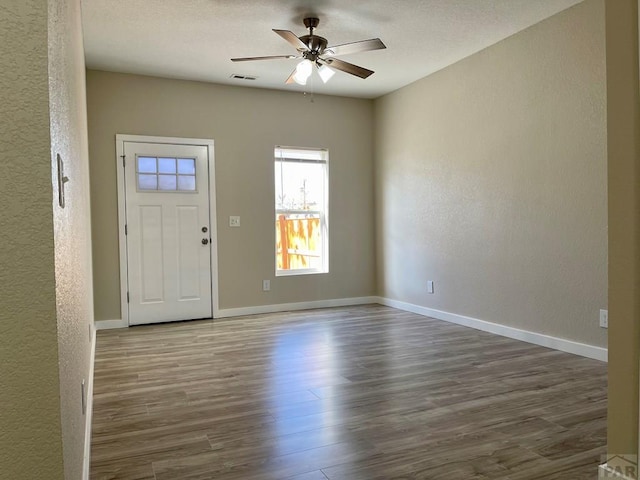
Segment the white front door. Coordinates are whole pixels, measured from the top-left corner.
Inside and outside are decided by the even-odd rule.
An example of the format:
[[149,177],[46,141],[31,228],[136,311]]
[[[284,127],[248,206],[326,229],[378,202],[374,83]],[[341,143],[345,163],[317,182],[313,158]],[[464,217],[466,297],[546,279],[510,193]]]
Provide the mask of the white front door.
[[211,242],[208,146],[131,142],[124,141],[123,145],[125,192],[128,301],[128,318],[131,325],[212,317]]

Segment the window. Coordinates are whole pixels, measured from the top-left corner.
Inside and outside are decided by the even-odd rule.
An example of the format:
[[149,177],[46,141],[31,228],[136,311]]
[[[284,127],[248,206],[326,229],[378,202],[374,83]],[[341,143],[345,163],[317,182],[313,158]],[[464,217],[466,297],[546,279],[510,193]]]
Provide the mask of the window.
[[328,150],[275,147],[275,196],[276,276],[315,273],[324,273],[328,271]]
[[196,170],[194,158],[178,158],[138,156],[136,160],[136,170],[138,191],[145,192],[153,191],[174,192],[196,192]]

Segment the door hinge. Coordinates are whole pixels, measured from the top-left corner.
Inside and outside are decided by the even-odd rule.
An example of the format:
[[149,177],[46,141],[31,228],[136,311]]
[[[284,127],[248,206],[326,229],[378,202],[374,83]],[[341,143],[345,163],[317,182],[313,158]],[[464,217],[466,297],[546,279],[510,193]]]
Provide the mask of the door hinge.
[[126,155],[121,155],[123,167],[125,167],[125,161]]
[[128,228],[127,224],[125,224],[124,229],[125,236],[126,235],[128,235]]
[[129,291],[128,293],[127,291],[127,303],[131,302],[130,301]]

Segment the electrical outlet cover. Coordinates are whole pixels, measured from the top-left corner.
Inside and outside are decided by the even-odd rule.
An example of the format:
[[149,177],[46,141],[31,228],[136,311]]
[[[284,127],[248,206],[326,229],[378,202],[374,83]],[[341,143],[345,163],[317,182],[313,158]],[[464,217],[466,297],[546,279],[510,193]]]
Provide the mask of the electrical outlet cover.
[[608,310],[601,309],[600,312],[599,324],[601,328],[608,328]]

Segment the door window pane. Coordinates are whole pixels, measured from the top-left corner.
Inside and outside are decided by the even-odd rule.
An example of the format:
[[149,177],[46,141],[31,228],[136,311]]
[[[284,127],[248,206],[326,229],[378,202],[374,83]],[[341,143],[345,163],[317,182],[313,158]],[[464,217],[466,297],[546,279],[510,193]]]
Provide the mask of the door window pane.
[[176,158],[158,158],[159,173],[163,173],[174,174],[176,173]]
[[179,175],[178,178],[178,190],[183,191],[196,191],[196,176],[189,176]]
[[156,173],[157,169],[156,168],[156,157],[138,157],[137,171],[141,173]]
[[157,190],[157,176],[154,174],[150,175],[146,174],[138,174],[138,190]]
[[195,175],[195,159],[178,159],[178,174],[184,174]]
[[174,175],[159,175],[159,189],[162,190],[171,190],[175,191],[176,189],[176,176]]

